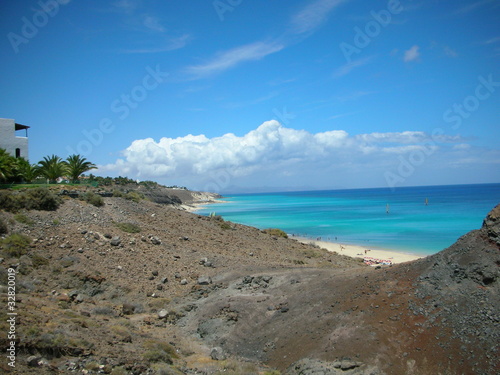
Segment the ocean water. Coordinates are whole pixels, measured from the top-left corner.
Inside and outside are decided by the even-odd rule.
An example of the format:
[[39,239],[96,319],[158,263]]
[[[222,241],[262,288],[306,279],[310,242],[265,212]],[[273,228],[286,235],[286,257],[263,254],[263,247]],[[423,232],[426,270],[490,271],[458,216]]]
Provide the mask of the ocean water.
[[453,244],[458,238],[471,230],[480,228],[485,215],[500,202],[500,184],[476,184],[474,185],[458,185],[397,188],[393,191],[388,188],[338,190],[231,195],[223,198],[224,203],[212,204],[197,212],[203,215],[208,215],[213,212],[227,220],[260,228],[279,228],[290,234],[305,237],[349,244],[428,255],[435,253]]

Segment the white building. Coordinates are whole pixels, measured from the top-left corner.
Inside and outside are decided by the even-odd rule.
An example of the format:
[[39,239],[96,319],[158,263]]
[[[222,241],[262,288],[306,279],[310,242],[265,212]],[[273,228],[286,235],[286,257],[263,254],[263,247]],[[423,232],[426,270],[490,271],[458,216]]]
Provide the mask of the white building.
[[17,158],[22,157],[28,160],[28,132],[29,126],[24,125],[15,123],[14,119],[10,119],[0,118],[0,148],[4,149],[13,156]]

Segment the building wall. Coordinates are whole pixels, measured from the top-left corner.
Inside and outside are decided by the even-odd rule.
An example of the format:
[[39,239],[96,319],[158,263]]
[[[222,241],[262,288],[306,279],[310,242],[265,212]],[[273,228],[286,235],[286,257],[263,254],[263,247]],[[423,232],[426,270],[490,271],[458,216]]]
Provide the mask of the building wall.
[[15,119],[8,119],[0,118],[0,148],[6,149],[12,156],[16,157],[16,149],[20,149],[20,156],[28,160],[29,155],[28,150],[28,138],[26,137],[16,136],[15,127]]

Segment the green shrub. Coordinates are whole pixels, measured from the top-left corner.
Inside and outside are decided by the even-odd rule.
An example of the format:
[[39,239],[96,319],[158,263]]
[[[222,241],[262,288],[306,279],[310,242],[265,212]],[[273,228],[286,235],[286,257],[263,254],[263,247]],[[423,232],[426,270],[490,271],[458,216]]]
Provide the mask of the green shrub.
[[285,232],[280,229],[276,228],[271,228],[263,230],[263,232],[269,234],[273,236],[279,237],[288,238],[288,236]]
[[34,268],[37,268],[41,266],[49,264],[49,260],[46,258],[38,254],[33,254],[32,259],[32,264]]
[[0,208],[6,210],[4,211],[14,212],[18,211],[21,207],[20,208],[20,203],[16,198],[14,194],[10,191],[0,191]]
[[113,192],[113,197],[123,197],[123,192],[117,189],[116,188]]
[[144,195],[135,191],[130,191],[124,195],[124,198],[128,200],[131,200],[137,203],[141,200],[144,199]]
[[28,189],[25,194],[28,201],[26,203],[24,207],[28,210],[37,210],[54,211],[58,209],[62,202],[61,198],[57,196],[47,188],[36,188],[32,189]]
[[151,365],[151,369],[152,369],[154,374],[159,375],[181,375],[186,373],[181,371],[178,368],[173,365],[162,363],[155,363]]
[[97,207],[100,207],[104,205],[104,201],[102,197],[99,195],[92,192],[85,192],[80,198],[88,203],[93,205]]
[[321,257],[322,253],[313,249],[307,249],[303,251],[305,257],[310,259],[311,258],[316,258]]
[[118,336],[125,337],[130,336],[130,330],[123,326],[119,325],[113,325],[109,327],[109,328],[111,332]]
[[21,209],[34,210],[56,210],[62,202],[61,198],[57,196],[48,189],[46,188],[38,187],[36,188],[28,189],[24,191],[17,192],[7,191],[0,191],[0,208],[10,212],[16,212]]
[[40,328],[40,327],[35,326],[31,326],[25,330],[24,335],[26,338],[27,339],[32,340],[40,336],[41,332],[42,332]]
[[220,223],[221,230],[222,229],[227,230],[232,228],[230,224],[226,222],[224,222]]
[[76,338],[69,336],[67,332],[61,332],[63,331],[58,329],[51,332],[42,333],[32,345],[43,351],[49,351],[57,357],[64,353],[67,354],[71,352],[79,352],[83,350],[88,350],[93,348],[94,345],[83,339]]
[[230,223],[226,222],[225,221],[221,215],[216,215],[215,213],[211,213],[209,216],[210,220],[212,220],[218,222],[220,227],[225,230],[232,229],[232,227]]
[[126,368],[119,366],[121,367],[114,367],[111,372],[111,375],[126,375],[129,373],[124,369]]
[[4,254],[9,257],[15,257],[17,258],[25,254],[26,254],[28,248],[31,242],[31,239],[24,235],[18,233],[14,233],[2,240],[0,240],[0,245],[3,250]]
[[22,193],[25,198],[24,207],[28,210],[41,210],[52,211],[56,210],[62,202],[61,198],[57,196],[51,191],[47,188],[37,187],[38,188],[29,189]]
[[25,215],[23,214],[16,214],[14,217],[14,219],[20,223],[27,225],[33,225],[34,223],[34,221]]
[[170,344],[160,341],[153,340],[149,340],[144,343],[144,348],[147,349],[144,354],[144,359],[150,362],[161,362],[171,364],[173,363],[172,359],[177,357],[175,350]]
[[116,227],[127,233],[137,233],[141,232],[141,228],[137,225],[132,223],[125,222],[123,223],[115,223]]

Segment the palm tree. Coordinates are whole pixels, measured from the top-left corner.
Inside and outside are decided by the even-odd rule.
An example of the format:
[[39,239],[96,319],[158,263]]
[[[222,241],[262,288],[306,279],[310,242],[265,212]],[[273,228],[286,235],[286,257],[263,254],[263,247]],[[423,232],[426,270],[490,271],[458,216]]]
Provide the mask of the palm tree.
[[46,156],[38,163],[39,165],[41,175],[47,178],[51,183],[55,183],[57,179],[67,173],[67,163],[58,156],[54,155],[50,157]]
[[15,158],[10,155],[5,149],[0,149],[0,181],[6,181],[13,177],[14,173]]
[[30,164],[27,159],[21,158],[17,158],[15,167],[17,174],[17,176],[21,178],[24,182],[29,183],[33,182],[40,174],[40,169],[38,165],[34,164]]
[[76,154],[74,154],[69,156],[66,160],[68,172],[70,178],[72,183],[78,183],[80,175],[90,170],[97,168],[96,165],[86,160],[86,158]]

